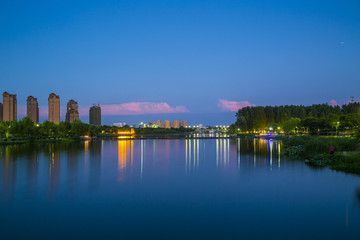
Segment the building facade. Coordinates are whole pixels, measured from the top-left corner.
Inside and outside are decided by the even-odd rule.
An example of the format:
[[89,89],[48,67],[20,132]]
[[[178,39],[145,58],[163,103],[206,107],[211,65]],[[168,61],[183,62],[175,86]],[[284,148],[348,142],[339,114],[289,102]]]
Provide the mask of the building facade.
[[165,128],[170,128],[170,121],[169,120],[165,120]]
[[17,103],[16,94],[9,94],[8,92],[4,92],[3,95],[3,111],[2,117],[3,121],[12,121],[17,120]]
[[0,121],[3,121],[3,105],[4,104],[0,103]]
[[58,124],[60,123],[60,100],[59,96],[53,93],[52,92],[49,96],[48,101],[48,105],[49,109],[48,111],[49,117],[49,121],[53,123]]
[[179,124],[179,120],[174,120],[174,128],[178,128],[181,126]]
[[185,128],[187,127],[187,121],[186,120],[182,120],[181,126]]
[[101,124],[101,109],[100,105],[95,105],[91,107],[90,106],[89,113],[89,123],[93,125],[97,125],[100,126]]
[[71,123],[76,120],[79,120],[78,103],[75,101],[71,99],[67,104],[66,121],[70,123]]
[[32,96],[28,96],[27,101],[27,117],[28,117],[36,124],[40,123],[39,122],[39,110],[37,98],[35,98]]

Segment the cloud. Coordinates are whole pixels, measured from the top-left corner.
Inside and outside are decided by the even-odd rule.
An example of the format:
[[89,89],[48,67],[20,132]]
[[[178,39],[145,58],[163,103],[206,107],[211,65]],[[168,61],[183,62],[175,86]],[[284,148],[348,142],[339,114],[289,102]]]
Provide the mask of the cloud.
[[[101,109],[102,115],[136,115],[151,114],[174,113],[185,113],[190,111],[183,106],[177,106],[171,107],[168,103],[164,102],[158,102],[160,103],[152,102],[132,102],[128,103],[110,104],[105,104],[101,105]],[[81,116],[88,115],[89,107],[80,107],[79,112]]]
[[330,105],[335,106],[339,105],[338,104],[336,100],[332,99],[331,101],[330,99]]
[[219,101],[217,105],[220,109],[221,111],[226,112],[235,112],[242,108],[250,106],[257,106],[254,104],[249,103],[251,102],[245,101],[230,101],[222,99],[219,99]]
[[[160,103],[152,102],[131,102],[129,103],[109,104],[105,104],[101,105],[102,115],[136,115],[151,114],[174,113],[186,113],[190,111],[184,106],[177,106],[171,107],[168,103],[164,102],[158,102]],[[39,105],[39,114],[40,118],[48,118],[48,106],[44,105]],[[89,116],[89,110],[90,106],[79,106],[79,116]],[[19,119],[26,116],[26,106],[22,105],[19,105],[17,110]],[[66,106],[60,106],[60,117],[64,117],[66,113]]]

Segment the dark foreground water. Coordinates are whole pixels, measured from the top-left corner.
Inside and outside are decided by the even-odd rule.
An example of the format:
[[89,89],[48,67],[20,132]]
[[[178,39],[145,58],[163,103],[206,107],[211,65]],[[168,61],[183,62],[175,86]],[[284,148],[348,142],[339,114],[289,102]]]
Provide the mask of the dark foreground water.
[[104,141],[63,144],[25,145],[0,147],[0,239],[103,239],[116,238],[148,239],[153,238],[175,239],[206,238],[227,239],[231,238],[242,239],[256,238],[265,239],[360,239],[360,177],[326,169],[313,169],[299,161],[292,161],[278,155],[282,144],[275,141],[244,139],[222,139],[190,140],[181,139],[177,140],[144,140]]

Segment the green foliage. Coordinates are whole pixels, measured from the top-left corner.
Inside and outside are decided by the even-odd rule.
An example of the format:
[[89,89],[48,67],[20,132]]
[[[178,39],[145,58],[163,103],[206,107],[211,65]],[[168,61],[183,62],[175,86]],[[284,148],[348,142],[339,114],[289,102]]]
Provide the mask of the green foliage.
[[356,149],[358,142],[356,139],[348,138],[337,138],[319,137],[315,137],[307,135],[308,136],[296,136],[288,138],[283,140],[284,145],[287,150],[286,152],[291,156],[302,158],[313,158],[314,155],[319,154],[330,154],[330,147],[333,146],[336,152],[349,151],[353,151]]
[[89,125],[90,124],[83,123],[79,120],[76,120],[71,123],[71,129],[70,131],[72,135],[79,136],[88,135],[90,134]]
[[288,133],[295,133],[296,131],[300,126],[301,119],[299,118],[291,118],[291,119],[285,122],[283,128],[284,131]]
[[[18,121],[0,122],[0,138],[24,138],[30,140],[38,138],[54,138],[74,136],[80,136],[89,134],[89,125],[80,121],[75,121],[71,124],[67,122],[60,122],[58,125],[48,121],[46,121],[41,124],[34,124],[30,118],[26,117]],[[101,132],[101,127],[97,127],[96,133]]]
[[294,133],[296,130],[296,126],[299,131],[304,131],[315,134],[321,132],[332,131],[332,132],[353,130],[360,126],[360,104],[356,102],[343,105],[341,109],[339,106],[331,106],[327,104],[318,104],[310,106],[296,106],[292,105],[278,106],[254,107],[246,107],[239,110],[236,114],[236,121],[232,130],[239,128],[243,131],[248,131],[252,132],[260,130],[267,130],[270,126],[276,132],[278,128],[273,126],[281,126],[286,133]]
[[136,134],[145,135],[153,135],[170,134],[180,134],[189,133],[194,131],[193,129],[180,127],[181,128],[136,128],[135,130]]
[[40,124],[38,130],[41,136],[47,137],[48,136],[52,136],[56,135],[58,131],[57,126],[57,125],[51,122],[47,121],[43,122],[45,123]]

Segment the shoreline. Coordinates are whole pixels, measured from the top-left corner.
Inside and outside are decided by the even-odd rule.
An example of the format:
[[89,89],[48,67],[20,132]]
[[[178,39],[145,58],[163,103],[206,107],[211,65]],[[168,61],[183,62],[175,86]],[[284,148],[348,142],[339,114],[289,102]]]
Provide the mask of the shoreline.
[[[306,164],[313,167],[317,167],[321,168],[326,167],[336,171],[340,171],[349,174],[360,175],[360,144],[358,139],[352,138],[311,136],[307,135],[308,136],[294,136],[281,139],[284,145],[282,153],[288,156],[290,159],[303,161]],[[330,153],[330,148],[332,147],[336,148],[333,154]]]
[[53,137],[36,139],[30,138],[29,139],[23,138],[16,138],[0,139],[0,145],[14,145],[18,144],[39,143],[44,143],[67,142],[77,142],[91,140],[89,141],[106,140],[132,140],[155,139],[229,139],[246,138],[277,139],[277,137],[260,136],[256,136],[253,134],[236,134],[238,135],[225,134],[218,136],[213,136],[206,134],[142,134],[140,135],[113,135],[97,137],[98,136],[92,137],[85,136],[73,137]]

